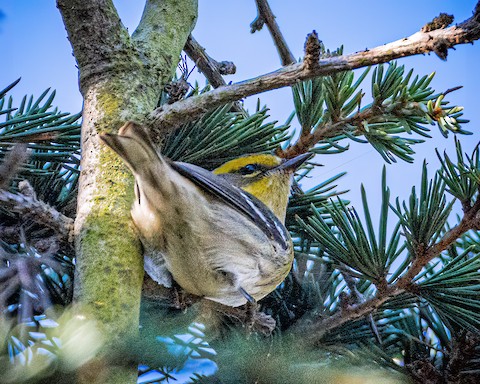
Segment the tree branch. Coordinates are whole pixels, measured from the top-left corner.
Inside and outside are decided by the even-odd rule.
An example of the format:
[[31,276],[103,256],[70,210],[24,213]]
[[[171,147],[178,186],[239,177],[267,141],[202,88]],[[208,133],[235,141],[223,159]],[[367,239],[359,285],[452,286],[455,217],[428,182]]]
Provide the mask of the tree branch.
[[184,49],[185,52],[205,76],[213,87],[216,88],[227,84],[221,75],[233,74],[237,71],[235,65],[231,62],[218,62],[212,58],[206,53],[205,48],[200,45],[194,37],[190,34],[186,42]]
[[161,75],[168,71],[169,73],[175,71],[178,61],[169,59],[171,58],[165,55],[164,47],[168,44],[175,46],[183,46],[185,41],[183,34],[176,32],[188,26],[193,29],[196,21],[196,13],[185,11],[196,7],[196,0],[190,0],[187,2],[172,2],[167,9],[163,1],[159,0],[147,0],[145,6],[140,23],[132,35],[132,39],[136,47],[139,51],[140,58],[144,65],[148,67],[150,71],[154,73],[160,85],[165,85]]
[[[72,46],[74,55],[80,69],[80,88],[84,89],[90,81],[108,76],[111,72],[125,67],[124,55],[132,56],[133,49],[126,29],[122,24],[112,0],[57,0],[57,7],[60,11]],[[78,22],[80,17],[82,22]]]
[[[184,48],[184,51],[196,65],[204,75],[212,86],[215,88],[226,85],[226,83],[222,75],[230,74],[234,74],[236,71],[235,63],[224,61],[220,63],[213,59],[206,53],[205,48],[201,46],[190,33]],[[232,107],[233,110],[237,112],[243,112],[243,109],[239,103],[235,102]]]
[[251,33],[261,30],[264,24],[266,24],[274,42],[281,60],[282,66],[284,66],[296,63],[296,60],[289,48],[282,33],[281,32],[270,7],[267,0],[255,0],[258,12],[256,19],[251,24]]
[[402,288],[408,287],[411,283],[414,277],[418,275],[422,268],[427,265],[430,261],[452,245],[455,241],[468,231],[472,229],[475,229],[478,224],[478,219],[477,215],[480,210],[480,198],[477,197],[477,199],[471,208],[467,210],[459,224],[448,231],[443,236],[439,241],[427,249],[421,254],[416,256],[412,264],[405,275],[399,279],[397,285]]
[[[133,197],[133,177],[119,157],[99,141],[99,132],[114,132],[127,120],[136,120],[141,122],[158,103],[161,89],[173,77],[183,46],[194,25],[197,14],[197,0],[148,0],[139,26],[132,38],[120,22],[112,0],[57,0],[80,71],[80,87],[84,100],[81,141],[82,153],[75,233],[76,260],[74,290],[74,299],[81,311],[85,311],[95,318],[107,341],[102,347],[102,354],[108,358],[125,339],[134,338],[138,332],[141,295],[144,270],[140,242],[131,219],[130,210]],[[129,362],[127,367],[119,367],[106,364],[102,369],[86,364],[79,373],[78,382],[127,383],[135,382],[138,375],[136,362]]]
[[350,321],[366,316],[381,307],[384,303],[401,294],[409,291],[412,285],[412,281],[430,261],[452,245],[456,240],[469,230],[476,228],[478,224],[478,214],[480,211],[480,198],[478,198],[473,206],[467,211],[459,224],[450,230],[436,243],[425,250],[423,254],[417,256],[405,274],[395,283],[376,293],[374,297],[365,301],[359,305],[342,307],[344,308],[326,319],[315,323],[310,322],[307,324],[300,323],[298,328],[294,331],[311,334],[311,342],[315,343],[322,339],[329,331],[338,327]]
[[[372,120],[385,115],[387,107],[375,105],[370,106],[350,116],[329,124],[326,122],[319,124],[314,130],[310,127],[303,127],[302,131],[296,142],[290,145],[286,149],[281,149],[276,152],[277,156],[284,158],[292,158],[300,154],[308,152],[314,145],[323,140],[334,137],[345,131],[347,126],[352,128],[348,130],[353,135],[358,136],[364,134],[363,122]],[[405,106],[406,102],[402,100],[388,106],[391,114]]]
[[321,76],[325,76],[344,71],[387,62],[393,59],[436,51],[439,49],[439,45],[447,49],[459,44],[465,44],[480,38],[480,5],[477,4],[474,15],[459,25],[444,29],[439,29],[428,32],[418,32],[408,37],[372,49],[341,56],[320,59],[318,65],[310,70],[306,70],[303,63],[294,64],[255,78],[237,83],[220,87],[209,92],[158,108],[151,113],[147,119],[152,131],[152,136],[155,141],[159,132],[173,129],[186,122],[196,119],[203,114],[221,105],[263,92],[291,85],[301,81]]
[[3,207],[7,207],[9,211],[21,215],[23,219],[31,219],[36,223],[54,230],[62,240],[69,242],[73,242],[73,230],[74,220],[66,216],[59,212],[54,208],[43,202],[38,200],[34,196],[30,196],[20,193],[12,193],[5,190],[0,190],[0,201]]

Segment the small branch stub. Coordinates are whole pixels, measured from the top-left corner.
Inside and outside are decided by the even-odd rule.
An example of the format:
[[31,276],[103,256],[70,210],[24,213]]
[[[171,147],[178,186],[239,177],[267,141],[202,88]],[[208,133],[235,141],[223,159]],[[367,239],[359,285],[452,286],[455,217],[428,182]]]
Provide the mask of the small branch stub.
[[[184,47],[184,51],[195,64],[200,71],[207,79],[211,85],[215,88],[226,85],[226,82],[221,75],[236,74],[236,67],[234,63],[230,61],[224,61],[218,62],[207,54],[205,48],[198,43],[194,37],[190,34],[187,39],[186,43]],[[233,102],[232,110],[234,111],[243,113],[243,109],[239,102],[237,101]]]
[[211,85],[216,88],[227,84],[221,75],[235,74],[237,68],[233,62],[227,61],[218,62],[208,55],[204,47],[200,45],[192,35],[189,36],[184,47],[184,52],[186,53],[208,80]]
[[221,75],[228,75],[235,74],[236,72],[236,67],[234,63],[230,61],[220,61],[222,62],[217,62],[217,67]]

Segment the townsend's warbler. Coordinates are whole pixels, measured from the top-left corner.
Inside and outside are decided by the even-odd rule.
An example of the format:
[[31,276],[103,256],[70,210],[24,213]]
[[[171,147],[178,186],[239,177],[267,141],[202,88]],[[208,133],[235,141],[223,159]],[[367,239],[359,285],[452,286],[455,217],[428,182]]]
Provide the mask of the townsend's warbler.
[[259,300],[275,289],[283,280],[291,268],[293,257],[292,241],[287,230],[283,225],[293,172],[311,155],[304,154],[287,161],[273,155],[263,154],[248,155],[229,161],[212,172],[191,164],[170,161],[156,152],[142,127],[130,121],[121,128],[118,135],[106,134],[101,136],[104,142],[120,155],[134,174],[136,198],[131,213],[145,248],[145,270],[155,281],[166,286],[171,286],[171,276],[187,292],[230,306],[239,306],[249,301]]

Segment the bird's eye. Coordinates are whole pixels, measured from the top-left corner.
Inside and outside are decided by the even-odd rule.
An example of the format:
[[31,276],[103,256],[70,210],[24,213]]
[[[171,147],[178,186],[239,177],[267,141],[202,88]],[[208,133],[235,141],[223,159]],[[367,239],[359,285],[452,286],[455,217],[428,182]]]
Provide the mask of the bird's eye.
[[245,175],[251,174],[258,170],[258,167],[254,164],[249,164],[243,167],[239,170],[240,174]]

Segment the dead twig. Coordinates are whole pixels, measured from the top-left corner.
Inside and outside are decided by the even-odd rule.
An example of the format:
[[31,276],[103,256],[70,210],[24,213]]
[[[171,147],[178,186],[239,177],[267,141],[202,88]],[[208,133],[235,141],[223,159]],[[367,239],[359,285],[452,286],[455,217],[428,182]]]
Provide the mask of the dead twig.
[[213,87],[216,88],[227,84],[221,75],[234,74],[236,71],[235,63],[226,61],[218,62],[212,58],[206,53],[205,48],[201,46],[193,36],[189,35],[184,48],[185,52],[196,65],[198,68],[205,76]]
[[[190,58],[204,75],[212,86],[215,88],[226,85],[226,83],[222,75],[233,74],[236,72],[236,65],[232,62],[226,61],[218,62],[209,56],[206,52],[205,48],[200,45],[194,37],[190,34],[185,44],[184,51]],[[235,102],[232,107],[232,110],[236,112],[243,112],[243,109],[239,102]]]
[[281,60],[282,66],[284,66],[296,63],[296,60],[289,48],[283,35],[280,30],[279,26],[276,21],[272,11],[267,0],[255,0],[257,8],[258,14],[254,21],[251,24],[251,34],[262,29],[264,24],[266,24],[276,47]]

